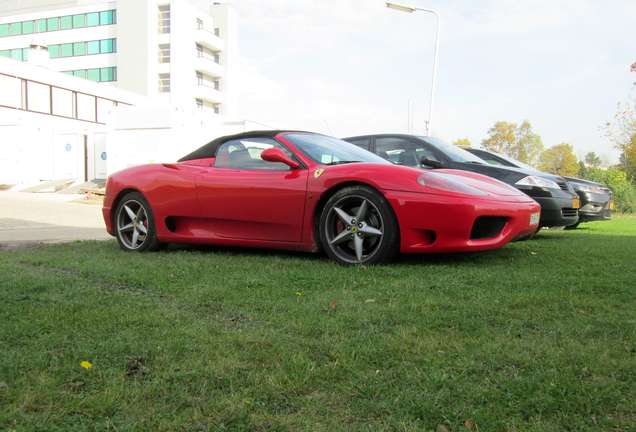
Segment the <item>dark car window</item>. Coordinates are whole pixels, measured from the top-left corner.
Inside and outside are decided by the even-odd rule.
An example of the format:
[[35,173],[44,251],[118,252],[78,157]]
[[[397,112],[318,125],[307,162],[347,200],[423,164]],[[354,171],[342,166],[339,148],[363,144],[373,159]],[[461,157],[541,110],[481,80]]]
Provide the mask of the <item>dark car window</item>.
[[437,149],[454,162],[467,163],[475,163],[484,164],[484,161],[478,157],[456,145],[450,144],[438,138],[432,137],[421,137],[422,140],[425,141]]
[[439,161],[433,150],[425,142],[411,140],[399,137],[379,137],[375,139],[376,145],[376,153],[380,156],[390,161],[395,164],[410,166],[420,166],[421,162],[423,158]]
[[349,139],[345,140],[357,146],[366,150],[370,150],[370,138],[368,137],[362,137],[364,138],[359,138]]
[[466,150],[477,156],[481,159],[492,165],[512,167],[516,167],[515,165],[509,162],[504,159],[482,150],[470,149],[472,150]]
[[225,143],[220,146],[216,154],[215,167],[220,168],[226,168],[250,170],[290,170],[289,166],[283,163],[264,161],[261,157],[261,153],[265,150],[273,147],[277,147],[281,149],[290,156],[292,156],[291,152],[279,143],[271,138],[245,138],[247,139],[232,140]]

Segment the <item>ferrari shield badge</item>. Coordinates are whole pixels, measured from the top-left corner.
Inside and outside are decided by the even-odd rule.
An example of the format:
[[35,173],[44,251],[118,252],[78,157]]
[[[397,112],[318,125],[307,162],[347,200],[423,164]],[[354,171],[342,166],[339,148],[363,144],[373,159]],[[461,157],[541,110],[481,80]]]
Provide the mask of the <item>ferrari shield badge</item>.
[[314,177],[317,178],[318,178],[323,174],[324,170],[324,169],[320,168],[322,169],[318,169],[314,171]]

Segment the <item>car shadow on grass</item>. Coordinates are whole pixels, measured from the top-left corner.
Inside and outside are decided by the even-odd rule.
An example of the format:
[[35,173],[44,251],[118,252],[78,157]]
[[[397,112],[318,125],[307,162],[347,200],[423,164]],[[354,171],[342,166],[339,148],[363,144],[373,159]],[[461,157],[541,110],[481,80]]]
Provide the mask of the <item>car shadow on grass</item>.
[[[505,261],[516,258],[520,258],[528,255],[528,251],[507,247],[502,249],[489,251],[473,252],[425,254],[398,254],[391,262],[379,265],[386,265],[390,266],[401,265],[440,265],[494,262],[500,260]],[[171,253],[183,251],[205,254],[221,254],[245,258],[276,258],[292,260],[315,261],[315,263],[335,263],[323,252],[314,253],[306,252],[237,247],[208,245],[185,245],[171,244],[162,249],[162,253]]]

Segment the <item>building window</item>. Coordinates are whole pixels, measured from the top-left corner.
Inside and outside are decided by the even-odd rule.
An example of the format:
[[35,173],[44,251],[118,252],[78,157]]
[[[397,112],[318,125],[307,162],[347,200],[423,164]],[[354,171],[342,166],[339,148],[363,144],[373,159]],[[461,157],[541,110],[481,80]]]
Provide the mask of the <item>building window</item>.
[[168,73],[164,74],[159,74],[159,92],[162,93],[169,93],[171,84],[170,81],[170,75],[171,74]]
[[212,88],[216,90],[220,90],[220,81],[219,79],[197,71],[196,73],[197,85],[199,86]]
[[166,63],[170,63],[171,59],[171,57],[170,44],[162,44],[160,45],[159,46],[159,63],[163,64]]
[[205,58],[209,60],[213,61],[218,64],[220,64],[220,56],[219,52],[214,51],[207,48],[199,44],[196,44],[197,56],[197,57],[201,58]]
[[214,35],[218,37],[222,36],[221,35],[221,31],[219,27],[215,27],[214,30]]
[[70,15],[58,17],[43,18],[39,19],[20,22],[0,24],[0,37],[6,37],[63,30],[67,30],[75,28],[91,27],[101,25],[110,25],[116,23],[116,10],[106,10],[108,11],[95,12],[84,14]]
[[97,82],[112,82],[117,81],[117,67],[105,67],[103,68],[96,68],[76,70],[66,71],[64,73],[77,77],[91,80]]
[[169,34],[171,30],[171,25],[170,20],[171,16],[170,5],[163,5],[159,7],[159,12],[158,10],[159,15],[158,22],[159,27],[158,31],[162,34]]
[[73,25],[73,17],[71,16],[64,16],[59,18],[59,26],[61,30],[65,30],[72,29]]
[[86,14],[82,14],[78,15],[74,15],[72,18],[73,24],[73,28],[82,28],[86,26]]
[[204,28],[204,23],[202,19],[198,18],[197,17],[196,23],[197,21],[197,30],[203,30]]
[[204,105],[203,102],[204,101],[200,99],[196,99],[196,105],[197,109],[198,109],[202,110]]
[[93,12],[95,13],[88,13],[86,16],[87,26],[90,27],[99,26],[100,24],[100,16],[98,12]]
[[20,35],[22,31],[22,23],[20,22],[16,23],[13,23],[9,25],[9,35],[11,36]]
[[220,105],[216,104],[218,105],[214,105],[214,113],[216,114],[220,114]]
[[47,30],[48,32],[52,31],[56,31],[60,29],[60,19],[57,17],[53,18],[51,18],[47,19]]
[[104,11],[100,12],[100,25],[111,25],[116,23],[116,13],[113,9],[108,11]]
[[34,33],[35,29],[35,22],[33,21],[26,21],[22,23],[22,33],[25,34],[30,34]]
[[[88,42],[87,43],[87,54],[90,55],[94,55],[99,54],[101,53],[100,49],[101,43],[100,45],[100,41],[90,41]],[[49,46],[49,52],[50,50],[51,46],[50,48]]]

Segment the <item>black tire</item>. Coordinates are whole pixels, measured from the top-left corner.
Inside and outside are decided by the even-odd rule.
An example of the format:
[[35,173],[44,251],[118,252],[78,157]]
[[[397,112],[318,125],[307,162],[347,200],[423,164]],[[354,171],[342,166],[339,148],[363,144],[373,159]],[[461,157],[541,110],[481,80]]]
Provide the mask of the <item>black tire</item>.
[[[119,246],[125,251],[132,252],[156,251],[161,245],[156,236],[156,231],[153,213],[150,205],[141,193],[137,192],[129,192],[119,200],[114,216],[113,225]],[[128,210],[132,211],[139,219],[134,219]],[[129,226],[133,227],[129,229],[121,229]],[[146,229],[146,233],[142,233],[142,229]],[[135,232],[137,232],[137,237],[135,237]]]
[[572,225],[568,226],[565,227],[565,230],[573,230],[578,228],[581,222],[578,222]]
[[[322,211],[317,227],[321,247],[330,258],[341,264],[349,265],[358,264],[373,265],[391,260],[399,252],[400,238],[400,231],[396,218],[390,205],[379,192],[369,187],[363,186],[350,186],[337,191],[327,202]],[[360,221],[354,219],[361,215]]]

